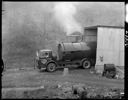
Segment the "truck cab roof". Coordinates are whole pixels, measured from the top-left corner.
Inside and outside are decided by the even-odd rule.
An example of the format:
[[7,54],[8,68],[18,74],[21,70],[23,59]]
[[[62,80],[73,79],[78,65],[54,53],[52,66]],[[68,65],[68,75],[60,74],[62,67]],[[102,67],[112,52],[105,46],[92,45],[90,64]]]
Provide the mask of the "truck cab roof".
[[40,52],[51,51],[53,50],[47,49],[43,49],[41,50],[40,51]]

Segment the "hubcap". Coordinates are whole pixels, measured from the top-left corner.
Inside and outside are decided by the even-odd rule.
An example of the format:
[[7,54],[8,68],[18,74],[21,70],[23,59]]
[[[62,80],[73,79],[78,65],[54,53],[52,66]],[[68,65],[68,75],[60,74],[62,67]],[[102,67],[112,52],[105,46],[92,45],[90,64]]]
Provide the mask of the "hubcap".
[[55,64],[54,63],[50,63],[48,66],[48,67],[50,71],[54,71],[55,69]]
[[84,61],[83,66],[85,68],[89,68],[90,66],[90,62],[88,61]]

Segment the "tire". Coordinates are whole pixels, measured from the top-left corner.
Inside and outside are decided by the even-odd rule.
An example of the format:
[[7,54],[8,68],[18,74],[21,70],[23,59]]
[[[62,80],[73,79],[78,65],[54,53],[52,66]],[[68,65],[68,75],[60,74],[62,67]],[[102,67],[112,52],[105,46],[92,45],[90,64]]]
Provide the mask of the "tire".
[[48,72],[54,72],[56,69],[57,65],[54,63],[52,62],[47,64],[47,68],[46,68]]
[[83,60],[82,67],[85,69],[89,69],[91,66],[91,62],[89,60],[85,60],[84,62]]

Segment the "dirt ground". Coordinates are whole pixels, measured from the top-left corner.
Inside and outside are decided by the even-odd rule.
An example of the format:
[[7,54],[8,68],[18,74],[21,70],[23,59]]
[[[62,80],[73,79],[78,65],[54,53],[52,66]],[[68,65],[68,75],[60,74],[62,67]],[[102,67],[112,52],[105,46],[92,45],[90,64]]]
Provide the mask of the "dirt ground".
[[[124,79],[110,79],[100,76],[102,75],[97,75],[89,72],[91,71],[88,69],[72,68],[73,69],[69,69],[69,73],[67,75],[63,76],[63,69],[60,69],[52,73],[46,72],[45,71],[39,72],[39,71],[34,69],[30,69],[24,70],[25,69],[15,70],[8,70],[3,73],[2,80],[2,98],[29,98],[28,94],[32,96],[35,95],[35,92],[28,93],[28,91],[30,91],[38,90],[38,92],[36,91],[36,97],[30,97],[33,98],[38,98],[37,93],[38,95],[42,93],[40,89],[43,88],[43,90],[46,85],[46,87],[53,86],[58,86],[58,84],[63,84],[67,82],[67,83],[72,84],[83,84],[87,87],[93,87],[101,89],[105,88],[110,89],[119,89],[124,90]],[[50,91],[50,88],[47,94],[48,95],[53,95],[53,93],[61,93],[56,91],[60,91],[54,89],[54,91],[55,92],[50,92],[53,91],[52,88]],[[24,92],[24,97],[23,95]],[[45,91],[44,89],[43,91]],[[26,95],[27,93],[27,97]],[[42,96],[41,98],[43,98]]]

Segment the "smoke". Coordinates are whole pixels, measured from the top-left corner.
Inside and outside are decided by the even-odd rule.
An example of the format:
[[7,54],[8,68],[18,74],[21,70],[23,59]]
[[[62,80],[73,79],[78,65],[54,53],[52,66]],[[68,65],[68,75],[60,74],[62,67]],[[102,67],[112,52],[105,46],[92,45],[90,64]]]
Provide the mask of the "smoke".
[[76,6],[79,4],[75,2],[57,2],[56,4],[55,2],[54,10],[55,18],[58,22],[62,28],[63,28],[67,35],[70,35],[74,32],[78,32],[82,33],[82,28],[80,24],[75,20],[74,16],[76,15],[77,11]]

